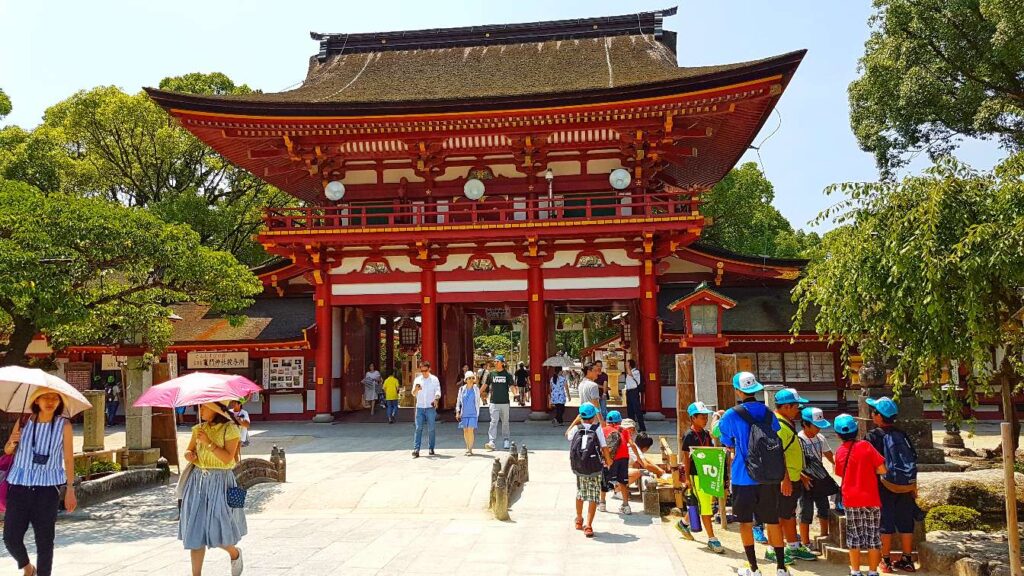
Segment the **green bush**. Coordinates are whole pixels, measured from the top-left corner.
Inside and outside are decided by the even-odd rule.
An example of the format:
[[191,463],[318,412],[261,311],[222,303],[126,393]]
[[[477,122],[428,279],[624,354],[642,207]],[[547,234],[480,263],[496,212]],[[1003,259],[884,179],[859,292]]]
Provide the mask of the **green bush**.
[[930,509],[926,516],[925,523],[926,531],[946,530],[957,531],[978,530],[981,525],[979,521],[981,516],[980,512],[968,507],[952,505],[943,505]]
[[121,466],[115,462],[101,461],[92,461],[88,468],[87,468],[85,464],[80,464],[75,467],[75,474],[79,477],[83,477],[108,472],[116,472],[121,470]]

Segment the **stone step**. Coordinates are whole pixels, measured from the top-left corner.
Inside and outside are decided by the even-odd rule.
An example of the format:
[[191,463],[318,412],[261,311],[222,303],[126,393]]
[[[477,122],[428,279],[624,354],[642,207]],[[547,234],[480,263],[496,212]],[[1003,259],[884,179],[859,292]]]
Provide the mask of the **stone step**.
[[946,462],[941,464],[919,463],[918,466],[918,472],[963,472],[966,468],[965,464],[954,462]]

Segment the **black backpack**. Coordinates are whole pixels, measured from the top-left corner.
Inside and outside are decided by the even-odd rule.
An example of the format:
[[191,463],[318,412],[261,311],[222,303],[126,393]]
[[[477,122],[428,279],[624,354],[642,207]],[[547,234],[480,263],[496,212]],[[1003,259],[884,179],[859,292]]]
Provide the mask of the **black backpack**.
[[750,425],[745,463],[745,467],[751,479],[760,484],[769,484],[780,483],[787,474],[783,446],[780,438],[771,426],[773,415],[769,410],[762,421],[756,421],[747,409],[741,404],[733,409]]
[[[588,426],[580,425],[580,431],[573,436],[570,446],[570,461],[573,472],[579,475],[594,475],[603,471],[603,461],[596,432],[599,424]],[[584,447],[584,439],[587,440]]]

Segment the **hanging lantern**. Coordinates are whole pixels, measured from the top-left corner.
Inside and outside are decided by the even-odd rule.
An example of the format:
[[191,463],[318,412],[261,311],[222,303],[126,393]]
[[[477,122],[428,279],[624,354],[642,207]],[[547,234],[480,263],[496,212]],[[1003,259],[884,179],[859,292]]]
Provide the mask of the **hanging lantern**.
[[630,348],[631,338],[631,327],[625,316],[620,321],[620,339],[622,343],[622,347],[626,349]]
[[420,328],[418,323],[410,318],[407,317],[402,319],[398,326],[399,338],[399,344],[401,348],[408,350],[412,350],[418,347],[420,342]]

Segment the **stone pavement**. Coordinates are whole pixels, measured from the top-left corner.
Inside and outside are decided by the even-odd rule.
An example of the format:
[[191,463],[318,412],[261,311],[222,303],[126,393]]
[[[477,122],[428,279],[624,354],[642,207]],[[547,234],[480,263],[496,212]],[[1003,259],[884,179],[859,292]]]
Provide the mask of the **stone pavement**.
[[[567,446],[560,429],[545,423],[524,423],[513,426],[514,439],[529,446],[531,479],[511,508],[512,522],[496,522],[487,510],[491,458],[484,451],[473,457],[463,457],[461,432],[450,422],[438,428],[438,457],[410,457],[412,428],[408,425],[364,424],[256,424],[248,455],[266,455],[274,443],[287,449],[288,484],[258,486],[250,491],[247,507],[249,534],[242,542],[248,575],[479,574],[487,575],[628,573],[685,574],[685,570],[660,519],[643,515],[641,503],[633,502],[634,515],[600,514],[595,524],[596,537],[590,541],[573,528],[575,484],[568,467]],[[175,538],[173,489],[166,486],[68,515],[59,521],[54,573],[61,576],[151,574],[189,574],[188,554]],[[209,551],[205,574],[229,574],[226,552]],[[651,433],[672,434],[674,422],[652,424]],[[13,563],[4,551],[0,570],[14,569]],[[116,446],[116,431],[109,444]]]

